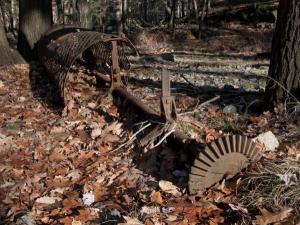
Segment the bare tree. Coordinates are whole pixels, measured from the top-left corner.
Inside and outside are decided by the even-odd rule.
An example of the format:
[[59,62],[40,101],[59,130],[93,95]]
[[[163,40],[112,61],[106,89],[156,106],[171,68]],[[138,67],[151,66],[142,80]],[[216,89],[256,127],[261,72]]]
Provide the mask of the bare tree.
[[175,33],[176,19],[176,10],[177,0],[172,0],[172,22],[171,20],[172,28],[172,32],[173,38],[175,37]]
[[286,101],[288,96],[286,91],[284,89],[300,97],[300,0],[280,0],[278,13],[278,17],[272,45],[272,53],[269,71],[269,76],[270,78],[267,83],[265,97],[268,108],[272,110],[277,105]]
[[79,15],[79,22],[81,27],[86,28],[90,28],[91,26],[91,22],[90,7],[90,3],[86,0],[77,0],[76,3],[76,8]]
[[57,17],[58,23],[60,23],[65,24],[64,15],[64,5],[62,0],[54,0],[56,1],[57,11]]
[[116,20],[117,32],[118,34],[122,34],[123,33],[122,18],[122,0],[115,0],[115,16]]
[[148,0],[143,0],[143,13],[144,21],[147,22],[148,20]]

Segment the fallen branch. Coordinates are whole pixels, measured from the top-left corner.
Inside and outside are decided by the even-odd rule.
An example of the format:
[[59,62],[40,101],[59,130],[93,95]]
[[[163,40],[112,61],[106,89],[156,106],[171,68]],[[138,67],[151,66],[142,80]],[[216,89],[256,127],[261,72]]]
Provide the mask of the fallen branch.
[[118,147],[117,148],[110,151],[106,152],[106,154],[111,153],[117,152],[119,150],[126,146],[130,145],[131,144],[137,139],[137,135],[143,131],[150,126],[151,126],[151,123],[149,123],[147,124],[141,128],[130,137],[128,141],[122,144]]

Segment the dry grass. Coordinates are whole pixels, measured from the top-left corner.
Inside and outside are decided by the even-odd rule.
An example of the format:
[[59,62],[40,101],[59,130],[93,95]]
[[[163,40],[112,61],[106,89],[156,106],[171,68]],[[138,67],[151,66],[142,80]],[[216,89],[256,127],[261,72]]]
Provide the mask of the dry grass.
[[[287,160],[279,161],[263,160],[260,164],[255,167],[251,172],[248,172],[247,176],[244,180],[239,195],[241,202],[250,209],[254,210],[258,210],[260,208],[265,208],[274,210],[279,209],[283,207],[288,207],[293,209],[298,215],[300,212],[300,182],[299,178],[300,172],[300,162],[293,161]],[[293,183],[287,185],[280,177],[280,175],[287,175],[292,174],[296,176],[296,178]]]
[[228,132],[236,134],[242,134],[247,128],[248,123],[249,125],[249,119],[245,117],[235,118],[225,117],[220,117],[218,118],[214,118],[214,120],[212,120],[210,126],[215,129],[217,130],[221,130],[224,132]]

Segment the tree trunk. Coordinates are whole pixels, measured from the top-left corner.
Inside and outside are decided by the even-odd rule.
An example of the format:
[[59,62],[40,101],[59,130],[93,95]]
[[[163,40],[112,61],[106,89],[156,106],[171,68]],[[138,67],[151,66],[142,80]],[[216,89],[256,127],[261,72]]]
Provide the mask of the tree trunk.
[[60,24],[62,24],[60,23],[65,24],[64,17],[64,5],[62,1],[63,0],[56,0],[57,10],[58,23]]
[[16,28],[16,16],[17,18],[16,10],[16,2],[15,0],[11,0],[10,9],[10,26],[13,32]]
[[53,23],[55,24],[59,24],[58,9],[57,1],[56,0],[52,0],[52,7],[53,19]]
[[76,9],[79,15],[79,22],[81,27],[86,28],[91,28],[91,22],[90,7],[90,3],[85,0],[77,0],[76,3]]
[[185,17],[185,8],[186,4],[185,6],[185,0],[182,0],[181,3],[181,17]]
[[122,0],[122,12],[121,21],[123,29],[123,33],[125,29],[126,31],[127,29],[127,18],[128,4],[127,0]]
[[19,30],[18,49],[25,59],[28,60],[33,59],[35,55],[33,53],[35,46],[40,39],[44,33],[50,29],[52,25],[52,4],[51,0],[19,0],[20,19]]
[[168,24],[169,28],[170,26],[170,25],[172,22],[172,8],[170,7],[169,0],[164,0],[165,8],[165,20]]
[[207,12],[207,6],[208,0],[203,0],[203,3],[201,13],[201,18],[199,14],[198,15],[198,21],[199,29],[198,38],[201,39],[201,30],[203,26],[205,17],[205,12]]
[[275,106],[281,103],[284,103],[289,100],[296,100],[291,98],[287,91],[300,98],[300,0],[280,0],[278,12],[278,18],[272,44],[272,53],[269,71],[269,78],[267,82],[266,89],[265,98],[268,109],[273,110]]
[[122,20],[122,0],[115,0],[115,14],[116,22],[117,30],[117,34],[119,34],[119,35],[123,33]]
[[173,38],[175,38],[175,34],[176,18],[176,8],[177,0],[172,0],[172,34]]
[[0,66],[9,65],[19,63],[23,63],[24,61],[20,55],[14,50],[10,48],[6,35],[2,19],[0,19],[0,53],[1,51],[0,58]]
[[144,21],[147,22],[148,20],[148,9],[147,11],[148,6],[148,2],[149,1],[145,0],[143,2],[143,9]]
[[8,18],[6,10],[5,2],[1,1],[0,2],[0,9],[1,17],[0,19],[2,19],[2,22],[5,30],[8,30],[9,26]]

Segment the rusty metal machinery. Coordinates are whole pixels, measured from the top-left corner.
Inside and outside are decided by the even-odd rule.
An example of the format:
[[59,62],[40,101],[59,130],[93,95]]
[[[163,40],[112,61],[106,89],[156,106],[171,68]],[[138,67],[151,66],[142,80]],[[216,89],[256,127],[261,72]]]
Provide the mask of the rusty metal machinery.
[[47,33],[40,41],[38,45],[38,53],[39,59],[43,64],[47,72],[59,89],[61,96],[64,101],[65,91],[65,85],[68,78],[68,73],[70,68],[76,59],[80,58],[80,57],[94,64],[108,65],[111,69],[110,74],[112,78],[111,81],[111,87],[122,86],[120,71],[122,69],[128,70],[131,67],[122,47],[126,45],[132,48],[132,44],[126,37],[101,33],[74,27],[65,27],[61,26],[53,29],[47,32]]
[[199,190],[203,190],[212,186],[216,183],[223,179],[231,178],[239,172],[247,167],[251,162],[255,162],[260,159],[261,155],[256,147],[254,142],[245,136],[237,135],[229,135],[231,136],[226,136],[206,145],[204,150],[200,151],[196,156],[193,163],[190,171],[189,180],[189,189],[190,193],[195,193]]
[[[75,60],[81,58],[89,64],[107,67],[106,73],[94,72],[93,75],[104,82],[111,84],[111,88],[112,94],[123,98],[142,114],[151,119],[170,122],[173,123],[176,119],[176,109],[174,100],[170,93],[170,72],[163,70],[162,75],[162,84],[161,113],[157,113],[127,91],[122,84],[120,70],[129,70],[130,64],[123,48],[125,44],[134,49],[133,45],[126,37],[106,34],[72,27],[61,27],[55,28],[48,32],[38,45],[38,52],[40,61],[45,67],[49,75],[54,81],[58,87],[62,98],[65,96],[65,86],[68,81],[69,71]],[[176,130],[170,137],[177,148],[190,159],[190,171],[188,183],[190,193],[194,194],[198,191],[208,188],[225,178],[230,178],[245,168],[251,163],[259,160],[261,155],[252,141],[245,136],[233,135],[226,136],[213,142],[208,144],[203,148],[194,140]]]

